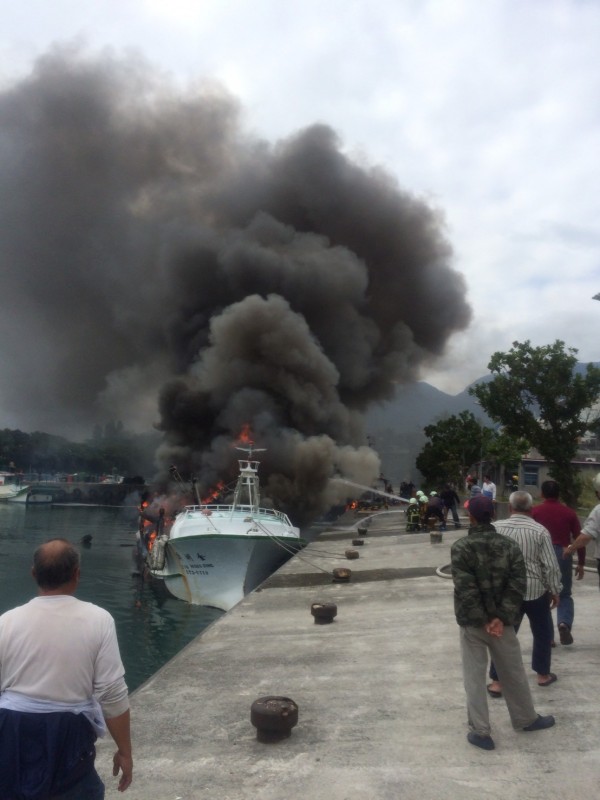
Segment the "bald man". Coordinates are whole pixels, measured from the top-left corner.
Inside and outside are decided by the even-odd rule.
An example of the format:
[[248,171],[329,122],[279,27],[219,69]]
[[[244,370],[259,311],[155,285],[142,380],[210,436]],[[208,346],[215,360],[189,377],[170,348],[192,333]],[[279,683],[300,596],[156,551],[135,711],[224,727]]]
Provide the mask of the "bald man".
[[27,603],[0,615],[0,785],[3,797],[26,797],[32,800],[77,800],[104,800],[104,785],[95,769],[95,740],[109,731],[118,748],[113,758],[113,775],[120,775],[118,790],[125,791],[131,783],[133,766],[130,733],[129,700],[113,617],[101,607],[74,598],[80,577],[80,560],[78,551],[65,539],[53,539],[38,547],[34,554],[32,574],[38,586],[38,596]]

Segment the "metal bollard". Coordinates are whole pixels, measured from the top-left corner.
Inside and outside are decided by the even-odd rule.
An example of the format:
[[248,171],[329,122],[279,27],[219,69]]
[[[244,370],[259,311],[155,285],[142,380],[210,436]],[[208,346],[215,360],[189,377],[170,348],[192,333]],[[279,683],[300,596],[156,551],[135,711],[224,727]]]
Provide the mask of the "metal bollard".
[[291,698],[275,696],[260,697],[251,704],[251,723],[257,730],[257,741],[268,743],[279,741],[290,736],[292,728],[298,723],[298,707]]
[[319,602],[311,604],[311,613],[314,618],[315,624],[328,624],[334,621],[334,619],[337,615],[337,605],[333,603],[317,603]]

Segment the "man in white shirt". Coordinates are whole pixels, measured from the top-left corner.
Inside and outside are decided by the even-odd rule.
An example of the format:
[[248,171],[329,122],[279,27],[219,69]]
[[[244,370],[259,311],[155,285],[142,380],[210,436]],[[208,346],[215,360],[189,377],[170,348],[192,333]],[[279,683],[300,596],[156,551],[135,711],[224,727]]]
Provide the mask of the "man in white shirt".
[[73,597],[80,578],[79,555],[76,549],[65,539],[53,539],[35,550],[32,573],[39,587],[38,597],[0,616],[0,784],[5,796],[59,800],[63,798],[83,798],[97,800],[104,798],[104,786],[94,767],[96,738],[108,729],[118,748],[113,760],[113,775],[121,774],[118,789],[124,792],[131,783],[133,766],[131,750],[129,701],[113,618],[104,609]]
[[496,485],[491,479],[490,475],[485,475],[483,479],[482,487],[482,493],[483,495],[491,498],[495,503],[496,499]]
[[[587,546],[592,540],[595,544],[595,553],[597,561],[598,572],[600,577],[600,502],[591,510],[582,527],[581,532],[573,542],[568,546],[564,548],[563,554],[563,558],[567,558],[572,555],[575,551]],[[597,498],[600,499],[600,472],[594,478],[592,482],[595,492]]]
[[[533,636],[532,668],[537,674],[537,685],[543,687],[549,686],[557,680],[557,676],[550,671],[553,630],[551,610],[558,605],[561,586],[560,570],[550,535],[546,528],[534,521],[532,517],[533,500],[529,493],[522,491],[516,491],[509,496],[510,518],[494,522],[494,526],[498,532],[516,541],[522,550],[526,568],[527,587],[521,610],[528,618]],[[489,670],[492,683],[488,685],[488,692],[493,696],[497,697],[501,695],[501,688],[493,662]]]

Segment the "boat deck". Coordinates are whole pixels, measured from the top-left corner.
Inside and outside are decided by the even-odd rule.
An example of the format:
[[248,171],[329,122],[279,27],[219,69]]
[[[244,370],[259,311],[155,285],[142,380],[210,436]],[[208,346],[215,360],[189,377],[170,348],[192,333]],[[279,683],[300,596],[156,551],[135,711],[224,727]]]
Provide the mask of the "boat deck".
[[288,525],[292,525],[286,514],[278,510],[262,507],[255,509],[250,505],[242,504],[238,504],[234,510],[231,504],[202,504],[200,505],[191,505],[185,506],[181,514],[198,514],[208,516],[214,515],[222,518],[250,516],[259,519],[276,519]]

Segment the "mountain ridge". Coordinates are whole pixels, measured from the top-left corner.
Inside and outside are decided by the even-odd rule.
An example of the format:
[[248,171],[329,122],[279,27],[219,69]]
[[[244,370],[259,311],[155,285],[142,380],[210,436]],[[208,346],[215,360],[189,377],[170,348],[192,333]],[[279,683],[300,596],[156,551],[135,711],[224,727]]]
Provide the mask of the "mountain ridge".
[[[491,427],[495,424],[469,393],[470,388],[483,382],[490,382],[494,376],[490,372],[469,384],[461,393],[450,395],[423,381],[407,384],[396,384],[392,399],[371,406],[365,414],[366,426],[369,439],[381,458],[382,472],[394,485],[402,480],[413,479],[417,483],[420,477],[415,465],[415,460],[426,442],[424,428],[447,417],[459,414],[463,411],[469,411],[484,425]],[[582,374],[587,366],[586,362],[578,362],[575,368],[576,373]],[[600,367],[600,362],[590,362],[593,366]]]

